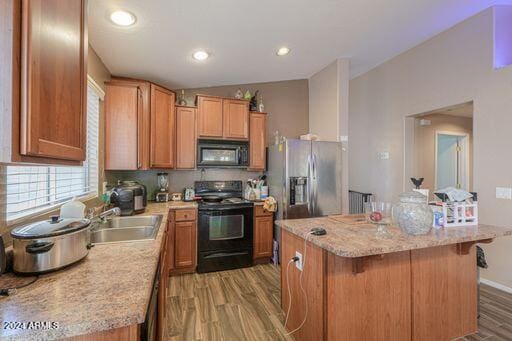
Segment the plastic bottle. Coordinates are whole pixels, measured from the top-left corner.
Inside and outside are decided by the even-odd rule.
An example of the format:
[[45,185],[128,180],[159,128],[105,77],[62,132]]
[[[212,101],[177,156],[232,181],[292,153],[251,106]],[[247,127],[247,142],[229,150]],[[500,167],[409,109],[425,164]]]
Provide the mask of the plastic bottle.
[[73,218],[80,219],[84,218],[86,206],[81,202],[74,198],[70,201],[65,203],[61,206],[60,213],[60,217],[63,218]]

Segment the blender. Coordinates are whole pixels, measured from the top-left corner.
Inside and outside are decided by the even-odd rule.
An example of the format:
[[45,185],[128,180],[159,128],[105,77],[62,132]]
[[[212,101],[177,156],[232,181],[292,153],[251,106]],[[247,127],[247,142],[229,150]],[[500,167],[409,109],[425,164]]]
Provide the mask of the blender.
[[157,181],[159,189],[158,190],[155,196],[156,203],[157,202],[166,202],[170,200],[170,195],[168,191],[168,183],[169,185],[168,177],[168,173],[158,173],[157,176]]

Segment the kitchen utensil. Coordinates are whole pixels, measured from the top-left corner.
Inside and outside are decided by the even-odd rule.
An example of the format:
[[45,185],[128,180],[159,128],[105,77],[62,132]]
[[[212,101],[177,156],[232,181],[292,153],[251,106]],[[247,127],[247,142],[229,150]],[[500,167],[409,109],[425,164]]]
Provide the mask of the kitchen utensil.
[[43,273],[57,270],[81,260],[86,257],[91,247],[90,240],[90,220],[70,218],[63,219],[58,216],[52,216],[50,220],[46,220],[15,228],[10,232],[13,239],[13,269],[15,273],[28,274]]
[[159,187],[158,191],[155,196],[155,201],[160,202],[166,202],[170,200],[171,199],[171,195],[168,191],[168,173],[161,172],[157,174],[157,182]]
[[195,196],[195,192],[193,188],[185,188],[183,192],[183,200],[189,202],[189,201],[193,201]]

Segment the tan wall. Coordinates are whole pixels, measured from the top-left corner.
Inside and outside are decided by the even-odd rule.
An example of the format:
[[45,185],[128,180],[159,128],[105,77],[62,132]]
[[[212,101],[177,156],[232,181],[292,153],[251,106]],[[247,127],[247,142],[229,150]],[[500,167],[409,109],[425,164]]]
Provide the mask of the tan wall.
[[[512,201],[495,199],[496,186],[512,187],[512,160],[509,156],[512,143],[510,137],[512,98],[512,67],[493,70],[493,9],[489,9],[465,21],[418,46],[394,58],[350,82],[350,107],[349,134],[351,148],[350,159],[350,187],[356,190],[374,192],[380,199],[396,201],[399,193],[403,190],[404,176],[404,117],[414,114],[426,112],[460,103],[474,102],[474,189],[479,193],[479,215],[482,223],[512,226]],[[491,244],[484,246],[490,268],[482,272],[482,277],[512,287],[512,237],[498,238]],[[390,151],[390,160],[378,160],[377,153],[382,150]]]
[[433,192],[435,189],[435,172],[436,174],[435,160],[436,132],[450,132],[464,134],[468,134],[468,150],[469,158],[468,162],[469,166],[468,172],[469,188],[464,189],[472,191],[473,185],[472,179],[473,171],[472,166],[473,162],[472,158],[473,152],[473,119],[471,118],[439,114],[422,116],[421,119],[426,119],[431,121],[431,125],[421,126],[417,121],[415,127],[414,156],[414,177],[424,177],[422,188],[429,189],[432,200],[434,197]]
[[327,141],[338,141],[339,131],[339,116],[338,99],[339,95],[338,88],[338,64],[336,60],[310,77],[309,82],[309,132],[313,134],[317,134],[320,140]]
[[248,89],[252,94],[259,89],[259,94],[263,96],[263,101],[265,106],[265,110],[268,114],[267,131],[267,143],[273,143],[273,135],[277,129],[281,135],[290,138],[295,138],[308,132],[308,80],[291,80],[285,81],[225,86],[212,87],[193,89],[187,89],[185,94],[189,105],[194,105],[195,94],[206,94],[218,96],[234,97],[236,91],[240,88],[244,92]]

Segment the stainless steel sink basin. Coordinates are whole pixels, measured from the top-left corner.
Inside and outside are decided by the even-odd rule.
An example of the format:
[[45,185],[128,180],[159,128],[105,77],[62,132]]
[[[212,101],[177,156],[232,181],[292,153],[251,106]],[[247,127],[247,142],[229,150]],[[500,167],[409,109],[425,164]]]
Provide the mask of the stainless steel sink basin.
[[157,235],[162,219],[162,215],[153,215],[149,216],[114,217],[103,223],[99,222],[95,224],[91,233],[91,240],[93,244],[123,242],[141,241],[155,239]]

